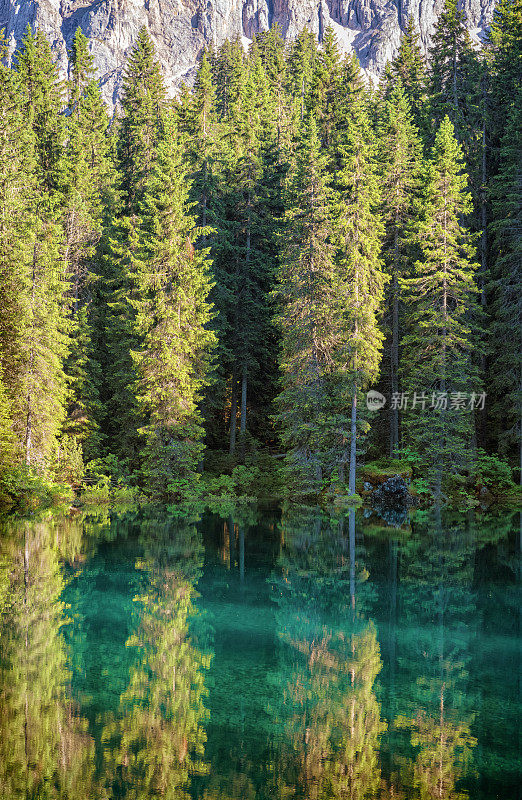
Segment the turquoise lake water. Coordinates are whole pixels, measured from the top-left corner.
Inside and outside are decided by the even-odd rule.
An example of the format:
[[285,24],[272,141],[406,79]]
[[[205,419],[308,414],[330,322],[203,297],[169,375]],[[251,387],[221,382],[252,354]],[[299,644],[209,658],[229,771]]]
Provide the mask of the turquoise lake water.
[[384,528],[374,517],[330,517],[312,510],[236,511],[230,516],[209,515],[174,518],[159,509],[130,509],[120,512],[94,511],[65,518],[3,523],[0,544],[0,798],[89,800],[169,798],[173,800],[314,800],[336,798],[521,800],[521,712],[522,705],[521,518],[519,512],[491,516],[418,513],[400,529]]

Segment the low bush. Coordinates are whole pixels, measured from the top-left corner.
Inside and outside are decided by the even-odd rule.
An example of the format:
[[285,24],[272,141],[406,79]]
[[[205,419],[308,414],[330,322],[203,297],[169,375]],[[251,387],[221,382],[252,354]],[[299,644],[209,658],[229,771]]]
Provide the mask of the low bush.
[[374,486],[383,483],[390,477],[398,474],[408,483],[411,479],[413,472],[413,467],[411,462],[405,458],[383,458],[370,462],[361,467],[359,471],[359,476],[362,481],[366,481],[370,483]]
[[280,460],[265,451],[250,452],[246,455],[244,464],[239,464],[227,454],[219,451],[210,453],[205,458],[205,465],[207,470],[202,477],[202,496],[209,497],[245,498],[260,499],[277,499],[282,496],[283,488],[282,470]]
[[494,494],[515,488],[514,484],[512,470],[508,463],[502,460],[496,455],[489,455],[484,450],[479,450],[474,474],[475,482],[478,487],[484,487]]
[[17,511],[24,512],[47,508],[53,505],[64,504],[70,504],[74,498],[73,488],[67,483],[53,481],[37,472],[24,466],[19,466],[3,472],[0,476],[0,509],[4,511]]

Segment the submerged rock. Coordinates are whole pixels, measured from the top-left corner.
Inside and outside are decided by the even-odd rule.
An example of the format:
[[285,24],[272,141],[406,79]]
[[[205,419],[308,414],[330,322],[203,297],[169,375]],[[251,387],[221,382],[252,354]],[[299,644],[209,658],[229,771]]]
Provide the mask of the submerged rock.
[[372,502],[399,502],[409,504],[413,504],[408,500],[413,500],[409,492],[407,483],[402,476],[397,474],[390,477],[376,488],[372,494]]
[[390,477],[373,491],[370,497],[371,503],[374,510],[387,524],[395,527],[399,527],[403,525],[407,518],[410,507],[415,505],[415,499],[410,495],[407,483],[402,476],[397,474]]

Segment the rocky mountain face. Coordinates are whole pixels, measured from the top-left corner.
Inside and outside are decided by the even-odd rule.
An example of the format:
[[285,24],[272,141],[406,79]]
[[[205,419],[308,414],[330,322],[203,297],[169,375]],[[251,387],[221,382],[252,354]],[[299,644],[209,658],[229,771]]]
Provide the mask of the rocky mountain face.
[[[65,74],[67,61],[66,53],[78,24],[89,39],[104,96],[111,105],[116,102],[126,59],[140,26],[147,25],[163,67],[165,81],[171,93],[183,82],[191,82],[198,56],[205,45],[219,46],[225,39],[240,35],[246,47],[255,34],[278,23],[286,40],[292,40],[305,25],[320,38],[327,25],[334,28],[340,47],[345,51],[355,51],[363,68],[371,75],[378,76],[395,53],[408,16],[412,14],[420,34],[423,46],[427,48],[443,0],[93,0],[0,0],[0,29],[4,29],[12,51],[22,39],[28,24],[45,32]],[[479,39],[491,16],[495,0],[461,0],[473,36]]]

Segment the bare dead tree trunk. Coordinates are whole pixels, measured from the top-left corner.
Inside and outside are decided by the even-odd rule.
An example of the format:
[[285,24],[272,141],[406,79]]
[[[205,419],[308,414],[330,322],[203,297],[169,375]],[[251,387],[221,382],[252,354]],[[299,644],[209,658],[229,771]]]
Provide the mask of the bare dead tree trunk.
[[241,389],[241,409],[240,430],[240,434],[243,439],[246,432],[247,416],[247,395],[248,373],[246,364],[244,364],[242,372]]
[[25,458],[27,466],[31,464],[33,421],[32,395],[34,371],[35,353],[35,322],[34,318],[35,312],[36,280],[36,273],[37,253],[36,244],[33,253],[32,287],[31,296],[31,334],[30,353],[26,400],[26,434],[25,438],[26,442],[26,451]]
[[237,378],[235,368],[234,369],[232,379],[231,411],[230,424],[230,444],[229,451],[231,456],[235,453],[236,441],[237,417]]
[[[398,383],[399,353],[399,310],[398,283],[396,274],[394,273],[392,287],[393,294],[392,317],[392,332],[391,355],[391,392],[396,396],[399,390]],[[393,404],[390,412],[391,416],[390,423],[390,454],[392,457],[396,455],[399,443],[399,417],[398,404]]]
[[352,508],[349,512],[349,547],[350,569],[350,592],[352,613],[355,609],[356,595],[355,572],[355,510]]
[[231,515],[228,519],[229,547],[230,551],[230,568],[234,570],[236,557],[235,552],[235,524]]
[[349,481],[349,494],[355,494],[356,478],[356,446],[357,406],[357,389],[355,385],[354,389],[354,393],[352,402],[351,415],[350,449]]
[[[248,377],[247,354],[245,353],[242,367],[241,384],[241,401],[240,430],[241,458],[244,458],[245,446],[245,437],[247,425],[247,393]],[[245,271],[245,275],[248,287],[251,250],[251,212],[252,196],[249,190],[247,203],[248,211],[246,238]]]
[[240,583],[243,584],[245,577],[245,546],[244,527],[240,525],[239,530],[239,563],[240,579]]
[[[487,265],[487,214],[486,193],[487,171],[486,133],[485,108],[483,114],[482,137],[482,152],[481,197],[481,236],[480,247],[481,269],[481,281],[480,289],[481,307],[485,312],[487,302],[486,287]],[[487,429],[486,418],[486,408],[485,407],[479,411],[479,439],[482,447],[486,447],[486,433]],[[480,357],[481,373],[485,377],[486,367],[486,356],[483,352]],[[483,102],[485,102],[485,92],[483,87]]]
[[[519,460],[519,469],[520,467],[519,482],[522,487],[522,400],[519,400],[519,409],[518,432]],[[520,362],[519,383],[519,397],[522,397],[522,361]],[[522,325],[520,324],[522,321],[519,313],[519,346],[521,352],[522,350]]]

